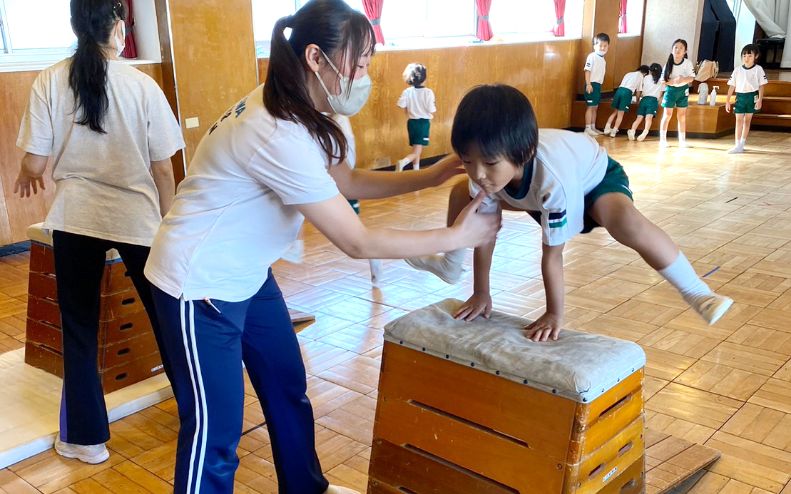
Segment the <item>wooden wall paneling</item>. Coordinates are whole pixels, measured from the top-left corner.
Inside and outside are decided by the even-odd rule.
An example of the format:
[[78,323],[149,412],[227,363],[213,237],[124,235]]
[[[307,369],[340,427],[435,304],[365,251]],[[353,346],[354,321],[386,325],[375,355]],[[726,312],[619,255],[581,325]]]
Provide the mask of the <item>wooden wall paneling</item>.
[[613,89],[617,88],[622,80],[624,75],[637,69],[640,65],[642,46],[642,37],[636,36],[618,38],[618,47],[614,57],[608,56],[608,70],[613,74]]

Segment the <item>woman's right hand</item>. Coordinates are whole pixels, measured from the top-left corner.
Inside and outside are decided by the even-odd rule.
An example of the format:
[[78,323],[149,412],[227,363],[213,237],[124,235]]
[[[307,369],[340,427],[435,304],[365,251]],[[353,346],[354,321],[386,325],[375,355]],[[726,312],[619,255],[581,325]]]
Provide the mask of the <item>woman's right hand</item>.
[[463,243],[459,245],[459,248],[466,247],[477,247],[495,241],[497,233],[501,226],[501,214],[497,213],[480,213],[476,211],[480,206],[486,197],[486,193],[482,190],[460,213],[451,227],[453,229],[458,231]]

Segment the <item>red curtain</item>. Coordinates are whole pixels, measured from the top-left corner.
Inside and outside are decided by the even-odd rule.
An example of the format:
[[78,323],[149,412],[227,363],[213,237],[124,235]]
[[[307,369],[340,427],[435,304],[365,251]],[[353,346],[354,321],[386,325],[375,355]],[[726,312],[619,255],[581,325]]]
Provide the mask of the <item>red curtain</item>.
[[127,14],[125,22],[126,33],[125,42],[125,48],[121,54],[122,57],[129,59],[133,59],[138,58],[134,32],[134,27],[135,23],[133,5],[134,0],[124,0],[127,8]]
[[619,7],[619,28],[618,30],[619,34],[628,33],[627,24],[627,0],[620,0]]
[[555,11],[556,19],[556,23],[552,30],[553,34],[557,37],[561,37],[565,36],[565,25],[564,18],[565,12],[566,0],[554,0]]
[[384,44],[385,42],[381,26],[381,17],[384,0],[363,0],[363,5],[366,15],[373,27],[377,43]]
[[477,26],[476,35],[481,41],[489,41],[493,36],[491,25],[489,21],[489,16],[492,0],[476,0],[477,12]]

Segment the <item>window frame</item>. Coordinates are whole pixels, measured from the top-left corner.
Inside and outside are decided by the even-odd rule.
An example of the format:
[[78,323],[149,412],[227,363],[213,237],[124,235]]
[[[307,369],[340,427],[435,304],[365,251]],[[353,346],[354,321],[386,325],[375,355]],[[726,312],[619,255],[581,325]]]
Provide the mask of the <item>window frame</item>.
[[0,0],[0,30],[3,42],[0,51],[0,72],[24,70],[28,69],[32,70],[50,65],[67,57],[72,55],[74,50],[74,46],[58,48],[29,48],[15,50],[10,36],[9,22],[5,2],[5,0]]

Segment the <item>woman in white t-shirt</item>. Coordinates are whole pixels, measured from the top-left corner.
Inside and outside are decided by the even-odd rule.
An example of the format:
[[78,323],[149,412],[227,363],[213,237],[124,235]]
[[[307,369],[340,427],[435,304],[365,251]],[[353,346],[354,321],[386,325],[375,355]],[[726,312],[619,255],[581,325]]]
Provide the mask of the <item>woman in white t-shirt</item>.
[[484,196],[480,196],[452,227],[423,231],[404,231],[363,226],[344,196],[359,199],[381,198],[439,184],[461,171],[461,162],[450,158],[424,170],[393,174],[351,168],[343,164],[349,147],[341,129],[327,113],[354,114],[364,105],[371,87],[367,72],[374,47],[374,34],[368,19],[341,0],[312,0],[292,15],[278,20],[274,27],[266,82],[230,108],[204,135],[171,208],[156,236],[145,272],[151,283],[173,372],[173,383],[181,422],[174,480],[175,492],[232,492],[238,460],[236,450],[242,430],[244,391],[242,361],[262,406],[269,432],[280,493],[316,494],[350,492],[327,484],[315,451],[313,411],[307,396],[304,365],[282,294],[269,268],[291,245],[306,218],[344,252],[354,258],[400,258],[491,241],[500,225],[496,216],[474,213]]
[[[49,157],[53,159],[52,176],[57,189],[43,227],[52,232],[63,343],[64,377],[60,416],[60,431],[54,446],[59,455],[97,464],[109,458],[105,443],[109,438],[107,413],[97,367],[97,337],[99,322],[99,292],[107,250],[117,249],[149,315],[157,342],[161,342],[149,285],[142,273],[153,237],[175,194],[171,156],[185,146],[179,126],[161,90],[151,78],[116,58],[124,48],[124,5],[117,0],[71,0],[71,24],[79,42],[73,56],[41,72],[33,84],[28,107],[22,121],[17,144],[25,152],[15,189],[24,198],[44,188],[43,176]],[[165,370],[169,371],[167,359],[162,353]]]

